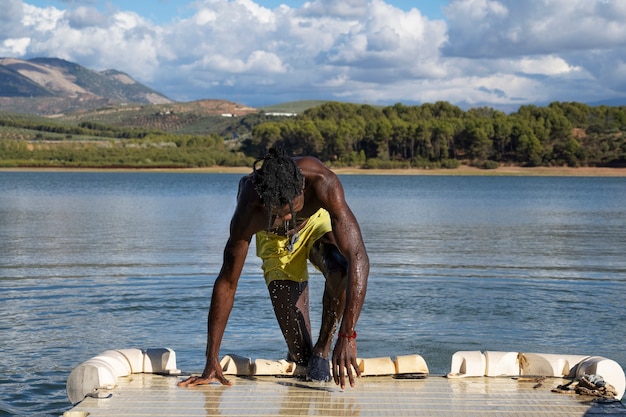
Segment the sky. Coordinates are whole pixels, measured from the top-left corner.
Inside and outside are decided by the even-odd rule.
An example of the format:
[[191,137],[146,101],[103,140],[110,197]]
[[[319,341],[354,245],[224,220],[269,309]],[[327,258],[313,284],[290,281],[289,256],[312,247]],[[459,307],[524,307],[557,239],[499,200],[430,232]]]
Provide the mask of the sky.
[[447,101],[465,108],[487,106],[511,112],[525,104],[543,105],[555,101],[574,101],[588,103],[619,99],[626,103],[626,0],[283,0],[0,0],[0,56],[17,58],[58,57],[95,70],[118,69],[176,101],[223,99],[257,107],[298,100],[333,100],[376,105],[412,104]]

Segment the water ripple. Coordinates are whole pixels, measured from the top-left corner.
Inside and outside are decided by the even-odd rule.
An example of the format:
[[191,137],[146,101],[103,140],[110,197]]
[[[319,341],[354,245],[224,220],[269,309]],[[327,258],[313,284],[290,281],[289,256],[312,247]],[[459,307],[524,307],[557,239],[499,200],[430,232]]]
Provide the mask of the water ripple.
[[[459,350],[499,350],[602,355],[626,365],[625,335],[626,263],[626,179],[410,177],[351,176],[343,178],[347,198],[360,222],[372,264],[367,297],[358,325],[360,357],[421,353],[434,374],[447,373],[452,354]],[[0,415],[60,415],[71,406],[65,395],[65,382],[73,367],[106,349],[168,346],[176,351],[179,369],[197,372],[203,367],[206,338],[206,318],[213,282],[221,266],[222,254],[239,176],[195,175],[0,173],[0,339],[4,345],[0,361]],[[252,246],[240,283],[222,347],[223,354],[233,352],[256,358],[283,358],[286,350]],[[319,327],[323,278],[311,269],[311,321],[315,333]]]

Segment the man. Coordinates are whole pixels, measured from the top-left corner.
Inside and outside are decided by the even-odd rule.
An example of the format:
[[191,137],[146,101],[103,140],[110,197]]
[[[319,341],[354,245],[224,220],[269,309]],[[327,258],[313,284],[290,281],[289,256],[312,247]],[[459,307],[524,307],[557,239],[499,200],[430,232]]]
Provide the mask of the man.
[[[336,384],[345,387],[346,377],[352,387],[360,373],[357,363],[356,326],[364,301],[369,271],[369,262],[359,226],[345,200],[343,188],[337,176],[314,157],[290,158],[281,151],[271,148],[266,156],[254,162],[253,173],[240,179],[236,208],[230,224],[230,236],[225,246],[223,265],[214,284],[208,320],[206,363],[202,376],[189,378],[180,382],[179,386],[189,386],[219,382],[226,385],[232,384],[224,376],[219,363],[219,351],[223,335],[233,304],[236,289],[252,237],[256,235],[257,254],[263,261],[264,274],[276,316],[288,347],[288,359],[307,367],[307,380],[330,381],[329,356],[332,340],[338,323],[339,331],[332,358],[333,377]],[[324,274],[323,313],[318,341],[313,345],[309,320],[307,259]],[[263,165],[257,169],[259,161]]]

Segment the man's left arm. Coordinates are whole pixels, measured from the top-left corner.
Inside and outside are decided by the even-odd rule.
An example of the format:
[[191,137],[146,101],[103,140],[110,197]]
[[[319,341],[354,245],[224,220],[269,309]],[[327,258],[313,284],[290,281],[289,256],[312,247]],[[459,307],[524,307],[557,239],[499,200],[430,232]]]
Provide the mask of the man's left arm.
[[327,192],[328,200],[326,205],[331,217],[334,235],[338,248],[348,261],[348,279],[346,291],[346,303],[339,329],[339,336],[333,352],[332,362],[334,379],[343,389],[346,376],[353,387],[355,383],[353,369],[359,377],[360,373],[356,359],[356,326],[365,299],[369,269],[369,260],[358,222],[345,200],[342,186],[337,178],[333,175],[335,182]]

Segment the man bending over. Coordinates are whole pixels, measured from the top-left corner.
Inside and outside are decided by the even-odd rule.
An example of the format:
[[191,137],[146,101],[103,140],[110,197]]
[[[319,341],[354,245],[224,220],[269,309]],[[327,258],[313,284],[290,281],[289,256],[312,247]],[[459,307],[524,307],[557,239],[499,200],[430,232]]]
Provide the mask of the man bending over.
[[[208,319],[206,364],[201,377],[192,377],[180,382],[179,386],[190,386],[218,382],[228,385],[232,384],[224,376],[219,363],[219,350],[229,315],[232,309],[237,286],[252,237],[256,235],[257,254],[263,261],[262,267],[275,313],[288,347],[288,360],[307,367],[307,380],[330,381],[329,355],[334,334],[338,323],[339,331],[332,357],[332,367],[334,382],[344,388],[347,379],[352,387],[360,373],[357,363],[356,326],[365,297],[369,268],[369,261],[357,220],[345,201],[343,188],[337,176],[317,159],[312,157],[290,158],[281,151],[271,148],[266,156],[255,161],[252,173],[240,179],[235,211],[230,224],[230,235],[224,250],[223,264],[214,285]],[[318,340],[314,344],[310,329],[307,259],[324,275],[323,312]]]

